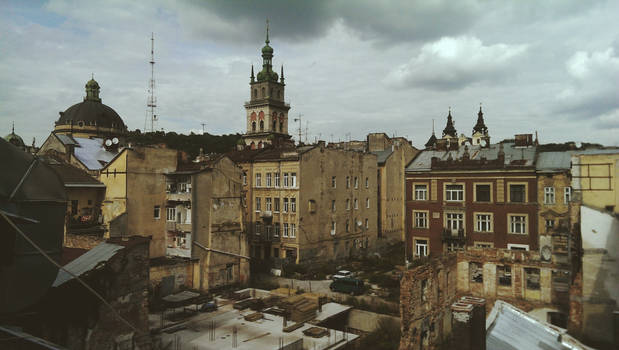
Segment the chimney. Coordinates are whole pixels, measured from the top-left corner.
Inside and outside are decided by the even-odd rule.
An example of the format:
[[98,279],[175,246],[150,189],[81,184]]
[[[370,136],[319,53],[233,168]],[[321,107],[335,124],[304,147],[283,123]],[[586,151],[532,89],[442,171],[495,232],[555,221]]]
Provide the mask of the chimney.
[[460,302],[456,302],[451,305],[452,321],[452,349],[467,350],[478,350],[473,347],[473,312],[474,308],[471,304]]
[[482,298],[470,296],[465,296],[460,299],[460,303],[466,303],[472,305],[473,307],[472,334],[471,333],[472,340],[471,344],[472,344],[473,349],[486,350],[486,328],[485,324],[486,318],[486,300]]

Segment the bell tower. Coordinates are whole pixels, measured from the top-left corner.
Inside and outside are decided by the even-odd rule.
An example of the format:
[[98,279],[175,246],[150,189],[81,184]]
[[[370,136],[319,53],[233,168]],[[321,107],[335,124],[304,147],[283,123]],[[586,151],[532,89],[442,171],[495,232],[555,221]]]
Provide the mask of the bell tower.
[[251,67],[250,84],[250,101],[245,103],[247,130],[243,137],[245,145],[253,149],[261,148],[268,144],[272,144],[278,139],[288,140],[292,137],[288,134],[288,112],[290,108],[289,104],[285,103],[284,96],[285,87],[283,65],[281,67],[281,75],[279,76],[273,69],[272,61],[273,55],[273,49],[269,44],[269,24],[267,19],[265,46],[262,49],[262,56],[263,62],[261,71],[254,75],[254,66]]

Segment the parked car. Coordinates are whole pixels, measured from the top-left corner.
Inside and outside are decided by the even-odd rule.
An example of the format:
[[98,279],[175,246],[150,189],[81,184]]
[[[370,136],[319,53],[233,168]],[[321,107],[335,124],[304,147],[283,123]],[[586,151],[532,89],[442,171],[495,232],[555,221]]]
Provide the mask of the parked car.
[[343,277],[336,280],[330,284],[330,290],[335,292],[339,292],[354,295],[358,295],[362,294],[365,290],[364,282],[361,280],[349,277]]
[[351,271],[345,270],[340,270],[331,278],[334,280],[336,280],[344,278],[352,278],[353,276]]
[[201,312],[212,312],[217,310],[218,308],[216,300],[214,300],[203,304],[201,308],[200,309]]

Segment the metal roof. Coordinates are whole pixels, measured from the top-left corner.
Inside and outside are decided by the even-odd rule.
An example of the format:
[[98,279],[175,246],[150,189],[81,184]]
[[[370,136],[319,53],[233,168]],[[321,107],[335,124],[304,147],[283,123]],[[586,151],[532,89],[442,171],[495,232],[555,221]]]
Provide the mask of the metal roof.
[[385,162],[388,158],[393,152],[394,151],[390,148],[382,151],[376,151],[370,153],[377,155],[377,163],[380,164],[384,164]]
[[100,170],[116,156],[118,152],[111,152],[106,150],[103,146],[104,139],[98,138],[85,138],[73,137],[79,146],[74,148],[74,156],[90,170]]
[[536,170],[541,171],[560,171],[569,170],[571,167],[571,157],[574,152],[572,151],[566,151],[562,152],[542,152],[538,154],[536,165]]
[[515,350],[522,349],[533,350],[537,349],[542,350],[565,350],[569,349],[580,350],[591,349],[568,335],[566,330],[537,320],[523,311],[501,300],[497,300],[491,312],[486,321],[486,350]]
[[407,166],[406,171],[414,172],[417,171],[431,171],[431,159],[436,156],[439,160],[444,161],[450,158],[456,160],[463,158],[464,152],[468,152],[469,156],[471,160],[479,160],[483,158],[490,161],[497,159],[501,145],[503,145],[503,151],[505,155],[504,165],[509,166],[513,166],[530,167],[534,165],[535,161],[536,147],[516,147],[514,142],[505,142],[498,144],[492,144],[485,148],[478,145],[461,146],[456,150],[446,151],[448,150],[427,150],[421,151],[413,161]]
[[[87,272],[96,268],[101,262],[105,262],[111,259],[119,250],[124,249],[123,246],[103,242],[93,248],[73,261],[72,261],[63,267],[78,277]],[[52,286],[57,287],[74,278],[70,274],[63,270],[59,270],[55,281]]]
[[72,136],[64,134],[55,134],[55,135],[63,144],[68,145],[77,145],[78,143],[74,140]]

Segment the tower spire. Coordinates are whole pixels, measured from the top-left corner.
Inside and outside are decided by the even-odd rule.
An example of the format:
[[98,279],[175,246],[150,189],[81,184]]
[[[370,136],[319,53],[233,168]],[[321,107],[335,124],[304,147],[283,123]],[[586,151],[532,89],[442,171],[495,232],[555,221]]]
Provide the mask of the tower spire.
[[457,137],[457,132],[454,125],[453,119],[451,113],[451,107],[449,107],[449,112],[447,118],[447,122],[446,126],[443,131],[442,137],[449,136],[453,137]]
[[283,65],[282,63],[281,68],[280,81],[283,85],[284,81],[284,74]]
[[252,63],[251,70],[250,82],[253,83],[255,82],[254,69],[253,65]]
[[482,135],[486,135],[488,134],[488,130],[486,126],[484,121],[482,107],[482,103],[480,103],[480,107],[479,109],[477,121],[473,129],[473,135],[477,132],[481,133]]
[[12,132],[10,133],[14,134],[14,120],[12,123]]
[[268,45],[270,43],[269,36],[269,20],[267,17],[266,22],[266,38],[265,43]]

